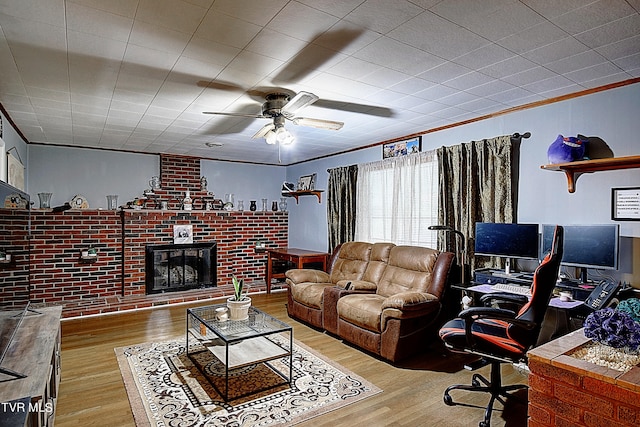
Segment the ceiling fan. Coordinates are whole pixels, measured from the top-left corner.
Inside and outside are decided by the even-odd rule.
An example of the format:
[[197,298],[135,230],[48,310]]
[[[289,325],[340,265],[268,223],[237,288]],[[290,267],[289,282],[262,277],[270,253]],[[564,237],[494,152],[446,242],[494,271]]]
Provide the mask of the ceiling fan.
[[289,120],[298,125],[330,130],[338,130],[342,128],[345,123],[334,121],[314,118],[300,117],[296,116],[295,112],[312,104],[320,98],[311,92],[301,91],[291,98],[289,94],[278,92],[269,93],[264,96],[265,101],[262,105],[261,114],[228,113],[226,112],[203,112],[203,114],[209,114],[253,118],[263,118],[272,119],[272,123],[267,124],[256,133],[252,138],[264,138],[268,144],[272,144],[279,143],[285,145],[293,142],[293,136],[284,128],[285,120]]

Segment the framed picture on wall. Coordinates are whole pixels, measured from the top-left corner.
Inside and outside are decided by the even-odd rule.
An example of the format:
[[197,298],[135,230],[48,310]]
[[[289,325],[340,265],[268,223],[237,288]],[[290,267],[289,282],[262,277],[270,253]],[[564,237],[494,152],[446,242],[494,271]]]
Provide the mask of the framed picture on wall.
[[312,174],[312,175],[301,176],[298,181],[297,187],[297,191],[313,191],[315,188],[316,174]]
[[612,188],[611,201],[611,219],[618,221],[640,221],[640,187],[631,187],[629,188]]
[[177,224],[173,226],[174,236],[174,244],[182,244],[193,243],[193,225],[185,225]]
[[418,136],[407,140],[399,141],[394,142],[383,145],[383,159],[417,153],[421,151],[421,143],[422,137]]
[[8,151],[6,155],[7,157],[7,183],[24,192],[24,166],[21,161],[10,152]]

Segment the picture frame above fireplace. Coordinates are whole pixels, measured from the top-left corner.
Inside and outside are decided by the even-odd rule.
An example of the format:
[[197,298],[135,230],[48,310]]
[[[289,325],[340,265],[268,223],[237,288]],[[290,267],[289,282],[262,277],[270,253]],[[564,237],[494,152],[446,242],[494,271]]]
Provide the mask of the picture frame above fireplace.
[[173,226],[174,244],[188,244],[193,243],[193,225],[176,224]]

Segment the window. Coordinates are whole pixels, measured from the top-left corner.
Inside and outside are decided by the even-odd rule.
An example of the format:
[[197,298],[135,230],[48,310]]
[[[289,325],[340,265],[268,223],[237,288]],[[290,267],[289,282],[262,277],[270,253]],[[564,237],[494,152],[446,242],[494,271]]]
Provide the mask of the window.
[[438,166],[435,150],[371,163],[358,165],[356,227],[355,236],[356,240],[368,242],[390,242],[400,245],[412,245],[436,248],[438,233],[428,230],[428,226],[437,224],[438,206]]

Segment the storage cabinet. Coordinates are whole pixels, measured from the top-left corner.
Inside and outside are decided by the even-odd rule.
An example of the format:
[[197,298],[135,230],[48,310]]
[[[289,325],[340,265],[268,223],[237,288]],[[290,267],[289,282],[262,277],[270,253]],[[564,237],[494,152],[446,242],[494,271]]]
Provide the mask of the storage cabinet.
[[[2,363],[2,367],[18,373],[25,374],[26,378],[4,378],[0,385],[0,402],[15,402],[13,406],[3,405],[3,410],[10,412],[12,416],[25,416],[27,426],[36,427],[53,426],[54,422],[61,368],[60,362],[61,346],[61,335],[60,322],[62,307],[51,307],[39,309],[35,312],[27,312],[10,343]],[[0,413],[0,417],[5,414]]]

